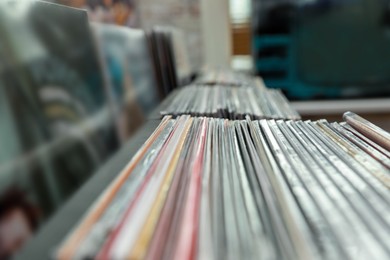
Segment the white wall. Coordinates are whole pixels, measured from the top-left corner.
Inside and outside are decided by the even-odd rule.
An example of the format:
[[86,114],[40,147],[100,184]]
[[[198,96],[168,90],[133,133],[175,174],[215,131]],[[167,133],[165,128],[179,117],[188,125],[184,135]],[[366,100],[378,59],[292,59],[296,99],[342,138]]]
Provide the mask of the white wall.
[[232,45],[230,24],[229,11],[229,0],[200,0],[201,25],[203,42],[203,59],[205,66],[213,68],[230,68],[232,52]]

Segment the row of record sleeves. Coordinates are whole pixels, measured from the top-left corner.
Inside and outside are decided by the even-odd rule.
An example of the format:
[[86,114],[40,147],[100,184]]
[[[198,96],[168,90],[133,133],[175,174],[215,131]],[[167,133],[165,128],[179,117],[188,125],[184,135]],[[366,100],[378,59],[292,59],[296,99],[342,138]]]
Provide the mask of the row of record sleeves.
[[352,112],[346,112],[344,116],[344,122],[276,120],[252,120],[249,116],[242,120],[233,120],[192,116],[164,117],[160,124],[115,180],[111,183],[59,246],[54,257],[58,259],[279,259],[389,259],[390,255],[390,134]]
[[[232,119],[244,119],[248,114],[253,119],[290,119],[295,120],[300,119],[300,116],[290,104],[281,91],[277,89],[268,89],[264,84],[261,78],[250,78],[244,74],[242,77],[234,78],[236,74],[224,73],[214,73],[210,72],[202,75],[192,84],[178,90],[171,102],[164,110],[159,113],[163,116],[168,115],[176,116],[181,115],[203,116]],[[218,79],[213,80],[216,75],[218,75]]]

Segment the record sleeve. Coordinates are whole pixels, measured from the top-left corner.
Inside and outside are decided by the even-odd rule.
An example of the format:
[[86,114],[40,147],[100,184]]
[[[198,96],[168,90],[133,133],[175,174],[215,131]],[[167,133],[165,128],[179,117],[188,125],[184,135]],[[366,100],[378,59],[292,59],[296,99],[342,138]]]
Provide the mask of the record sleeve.
[[360,132],[377,143],[381,146],[390,151],[390,133],[389,133],[368,121],[358,115],[351,112],[346,112],[343,116],[344,120],[358,131]]
[[388,151],[362,134],[356,130],[347,123],[345,122],[341,122],[340,125],[342,126],[359,138],[383,154],[387,157],[390,158],[390,151]]
[[353,143],[372,157],[376,159],[378,161],[384,166],[388,169],[390,169],[390,158],[387,157],[371,146],[363,140],[357,137],[352,133],[347,130],[337,123],[332,123],[332,125],[339,133],[343,135]]

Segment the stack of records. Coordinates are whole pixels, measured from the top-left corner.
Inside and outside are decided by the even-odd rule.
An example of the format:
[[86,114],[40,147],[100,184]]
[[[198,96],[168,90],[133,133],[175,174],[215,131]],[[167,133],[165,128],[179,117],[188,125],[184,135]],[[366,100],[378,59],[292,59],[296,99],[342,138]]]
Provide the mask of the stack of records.
[[191,85],[178,90],[171,103],[162,111],[160,111],[161,115],[171,115],[175,116],[188,114],[194,116],[202,116],[232,119],[244,119],[246,115],[250,115],[254,119],[290,119],[295,120],[300,118],[299,114],[292,108],[288,101],[280,90],[266,88],[261,80],[257,79],[253,84],[246,87],[215,85]]
[[248,117],[244,120],[231,120],[210,118],[196,118],[188,116],[166,117],[114,182],[110,185],[64,242],[57,253],[59,259],[191,259],[389,259],[390,242],[390,192],[390,134],[352,113],[346,113],[344,123],[329,123],[325,120],[315,121],[252,120]]
[[147,34],[148,42],[153,62],[155,74],[157,80],[159,91],[162,98],[166,96],[179,85],[178,80],[174,49],[173,50],[172,33],[172,29],[168,27],[163,27],[159,26],[154,28]]

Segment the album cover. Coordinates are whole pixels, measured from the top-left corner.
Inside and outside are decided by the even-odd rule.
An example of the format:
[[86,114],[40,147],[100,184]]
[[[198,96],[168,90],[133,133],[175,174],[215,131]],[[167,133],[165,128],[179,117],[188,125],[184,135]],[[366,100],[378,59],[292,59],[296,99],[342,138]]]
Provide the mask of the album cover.
[[[0,194],[0,199],[15,191],[19,192],[21,200],[26,199],[40,214],[34,214],[34,225],[29,226],[29,233],[19,239],[24,242],[75,190],[77,190],[118,147],[118,140],[111,114],[105,81],[89,26],[87,14],[83,11],[38,1],[17,1],[11,0],[0,2],[0,61],[0,85],[3,101],[0,114],[7,115],[1,119],[8,129],[1,134],[2,142],[7,139],[9,147],[2,156],[0,174],[3,179]],[[13,249],[0,254],[14,254]]]

